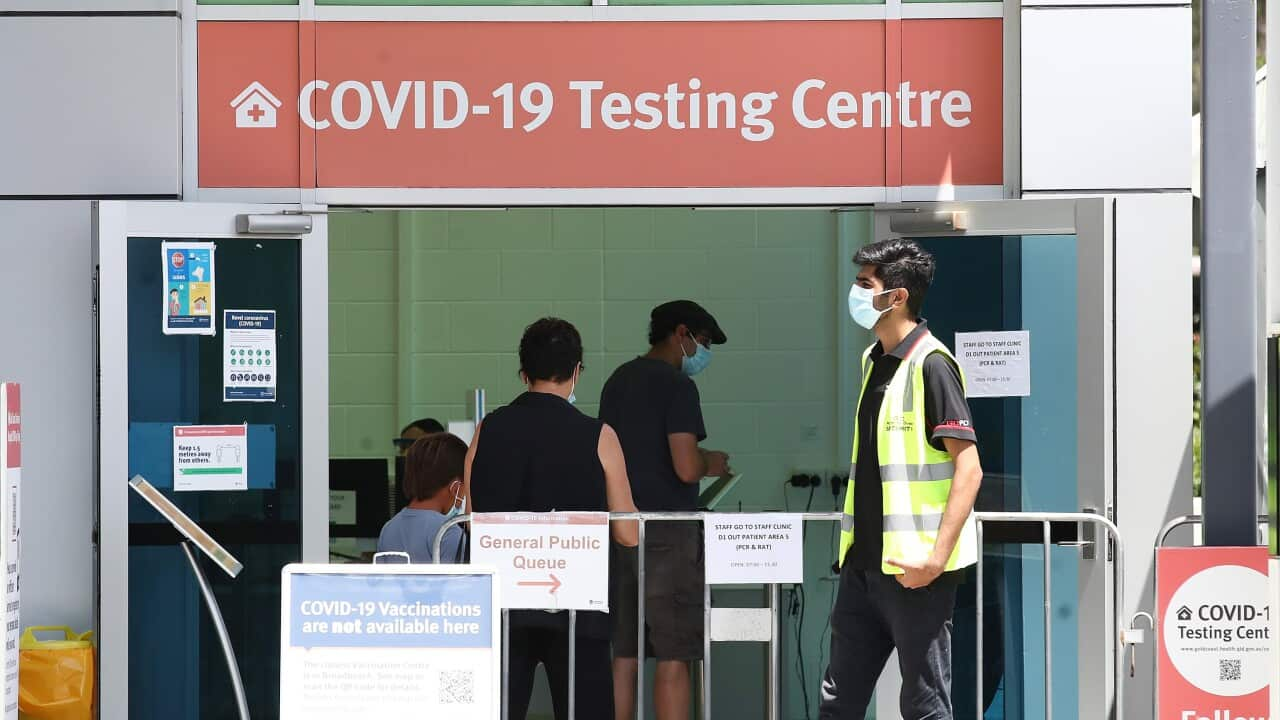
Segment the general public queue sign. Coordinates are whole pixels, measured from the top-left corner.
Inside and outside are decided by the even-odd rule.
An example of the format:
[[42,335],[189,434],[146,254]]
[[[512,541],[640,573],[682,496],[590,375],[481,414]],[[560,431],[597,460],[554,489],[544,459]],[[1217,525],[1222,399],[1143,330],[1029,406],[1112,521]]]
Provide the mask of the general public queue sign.
[[438,188],[652,188],[989,186],[1002,184],[1002,20],[995,18],[798,21],[386,22],[199,22],[199,182],[201,187]]
[[583,610],[608,611],[609,531],[608,513],[599,512],[548,513],[477,513],[472,516],[471,560],[476,564],[494,568],[501,588],[502,607],[508,609]]

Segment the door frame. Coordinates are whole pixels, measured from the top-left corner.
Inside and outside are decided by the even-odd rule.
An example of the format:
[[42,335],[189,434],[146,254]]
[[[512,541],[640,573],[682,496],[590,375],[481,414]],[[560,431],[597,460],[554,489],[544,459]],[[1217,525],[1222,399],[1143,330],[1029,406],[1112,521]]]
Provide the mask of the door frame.
[[[1095,197],[881,204],[874,205],[874,238],[1057,235],[1074,235],[1077,249],[1077,492],[1080,509],[1092,508],[1115,520],[1116,415],[1115,392],[1115,200],[1111,197]],[[1112,634],[1114,611],[1113,551],[1098,547],[1093,559],[1079,559],[1078,614],[1079,717],[1111,718],[1120,699],[1115,697],[1115,639]],[[964,212],[967,228],[962,231],[924,230],[898,233],[889,227],[894,216],[948,212]],[[879,710],[896,718],[897,696],[878,698],[878,703],[888,703]]]
[[[99,652],[98,717],[108,720],[124,720],[129,717],[129,700],[128,467],[128,314],[127,245],[130,238],[161,238],[179,240],[253,239],[262,242],[297,240],[300,248],[302,404],[301,531],[302,562],[327,562],[328,558],[328,294],[328,221],[324,206],[297,206],[134,201],[98,201],[92,205],[96,361],[95,387],[99,400],[94,446],[96,465],[94,496],[96,530],[95,587],[98,595],[95,622]],[[280,215],[287,212],[311,214],[312,230],[305,234],[246,234],[235,231],[238,214]]]

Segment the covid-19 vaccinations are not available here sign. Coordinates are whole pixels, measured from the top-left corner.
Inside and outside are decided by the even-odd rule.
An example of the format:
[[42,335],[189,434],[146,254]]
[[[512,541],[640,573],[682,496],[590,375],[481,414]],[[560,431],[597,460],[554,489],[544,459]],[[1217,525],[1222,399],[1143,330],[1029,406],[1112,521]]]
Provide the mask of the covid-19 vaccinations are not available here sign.
[[319,720],[448,718],[452,720],[496,720],[499,716],[498,626],[495,578],[490,572],[471,566],[386,565],[356,566],[290,565],[283,572],[281,642],[281,719],[286,720]]

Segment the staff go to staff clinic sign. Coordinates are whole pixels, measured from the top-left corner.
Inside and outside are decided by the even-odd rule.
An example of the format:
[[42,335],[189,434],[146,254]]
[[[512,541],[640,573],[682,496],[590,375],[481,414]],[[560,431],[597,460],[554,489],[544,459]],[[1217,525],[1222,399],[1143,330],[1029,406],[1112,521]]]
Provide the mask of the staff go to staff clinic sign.
[[995,18],[791,21],[381,22],[200,22],[199,27],[199,181],[202,188],[646,188],[996,186],[1002,184],[1002,20]]

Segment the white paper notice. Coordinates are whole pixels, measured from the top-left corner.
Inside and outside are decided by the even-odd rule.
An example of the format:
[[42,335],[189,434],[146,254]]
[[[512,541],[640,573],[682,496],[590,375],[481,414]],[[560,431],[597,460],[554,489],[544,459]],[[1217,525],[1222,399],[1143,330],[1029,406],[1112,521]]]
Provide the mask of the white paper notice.
[[247,490],[247,471],[248,461],[246,425],[229,426],[175,426],[173,433],[173,470],[175,491],[200,491]]
[[224,402],[274,402],[276,398],[277,377],[276,312],[272,310],[259,311],[247,310],[225,310],[224,315],[223,368]]
[[494,568],[500,580],[502,608],[510,609],[587,610],[608,611],[609,533],[608,514],[602,513],[480,513],[472,516],[471,560],[474,564]]
[[357,492],[353,491],[329,490],[329,521],[331,525],[355,525],[357,521]]
[[1029,331],[1005,331],[998,332],[956,333],[956,357],[966,377],[968,397],[1025,397],[1031,395],[1031,378],[1029,336]]
[[735,514],[720,515],[708,514],[704,524],[706,554],[705,567],[707,584],[757,583],[803,583],[802,518],[795,514]]

